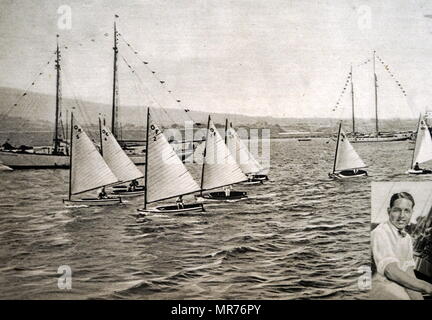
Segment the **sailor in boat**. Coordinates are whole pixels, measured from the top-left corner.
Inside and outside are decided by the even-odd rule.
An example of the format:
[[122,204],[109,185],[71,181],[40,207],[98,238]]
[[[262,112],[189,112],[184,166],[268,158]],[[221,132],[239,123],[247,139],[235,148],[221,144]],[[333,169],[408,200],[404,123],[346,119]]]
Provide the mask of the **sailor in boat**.
[[415,263],[413,255],[413,241],[411,237],[405,230],[406,227],[410,222],[415,203],[412,195],[406,192],[394,193],[390,200],[390,204],[387,210],[389,218],[386,222],[380,223],[371,233],[371,246],[374,266],[376,270],[372,278],[372,289],[370,293],[370,298],[375,300],[390,299],[417,300],[423,299],[422,294],[432,294],[432,284],[417,278],[414,272]]
[[416,171],[417,171],[424,170],[419,167],[419,163],[417,162],[416,162],[413,169]]
[[131,181],[128,187],[128,191],[131,192],[136,191],[136,187],[137,188],[139,184],[137,180],[135,179]]
[[225,195],[228,199],[230,197],[231,189],[232,189],[232,185],[227,186],[223,187],[224,193],[225,191]]
[[5,150],[9,151],[14,150],[17,148],[13,146],[9,143],[9,139],[7,139],[7,141],[2,145],[2,149]]
[[179,209],[184,209],[184,204],[183,199],[181,194],[178,198],[177,196],[176,202],[178,210]]
[[98,199],[107,199],[108,197],[108,196],[105,190],[105,187],[103,187],[99,190],[98,195]]

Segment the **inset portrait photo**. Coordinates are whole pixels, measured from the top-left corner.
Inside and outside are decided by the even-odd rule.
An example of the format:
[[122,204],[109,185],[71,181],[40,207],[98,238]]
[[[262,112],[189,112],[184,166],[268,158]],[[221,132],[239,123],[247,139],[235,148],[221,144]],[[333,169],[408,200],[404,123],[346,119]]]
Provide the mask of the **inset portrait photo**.
[[432,293],[432,182],[373,182],[371,200],[371,243],[372,265],[372,287],[369,298],[379,300],[412,300],[431,299]]

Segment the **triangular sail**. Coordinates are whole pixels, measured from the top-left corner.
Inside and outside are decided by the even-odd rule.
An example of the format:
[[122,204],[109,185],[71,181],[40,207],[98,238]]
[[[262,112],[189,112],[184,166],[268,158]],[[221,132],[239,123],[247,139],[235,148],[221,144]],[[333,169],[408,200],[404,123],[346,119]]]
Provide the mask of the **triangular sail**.
[[204,164],[204,170],[202,179],[202,190],[208,190],[248,180],[231,154],[228,148],[211,120],[209,120],[209,126],[207,136]]
[[127,155],[118,143],[114,136],[111,132],[106,126],[102,126],[101,131],[101,138],[102,154],[104,159],[110,168],[118,179],[123,182],[129,181],[141,178],[145,175],[141,172]]
[[70,171],[71,169],[71,194],[73,195],[96,189],[100,187],[110,185],[119,182],[117,178],[108,166],[99,152],[93,143],[87,135],[77,123],[74,123],[72,130],[72,161]]
[[149,123],[147,149],[147,177],[146,181],[147,195],[147,203],[154,202],[160,200],[200,191],[200,187],[191,175],[174,150],[162,132],[152,120],[150,116]]
[[342,129],[340,129],[340,133],[338,137],[338,147],[335,162],[335,171],[340,171],[354,169],[362,168],[367,167],[363,161],[357,153],[349,141],[346,135]]
[[232,128],[228,128],[227,133],[227,144],[228,148],[233,156],[236,160],[242,170],[244,174],[252,174],[260,172],[263,168],[256,160],[249,151],[247,147],[241,140],[236,131]]
[[413,167],[416,162],[423,163],[432,160],[432,139],[428,128],[424,120],[425,119],[420,119],[420,122],[418,126],[416,141],[412,166]]

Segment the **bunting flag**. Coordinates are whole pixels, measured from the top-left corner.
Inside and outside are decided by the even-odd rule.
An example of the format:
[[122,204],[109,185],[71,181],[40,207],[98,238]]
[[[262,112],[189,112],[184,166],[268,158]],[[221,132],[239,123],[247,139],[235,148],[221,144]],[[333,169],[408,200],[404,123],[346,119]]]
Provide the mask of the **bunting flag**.
[[399,80],[397,79],[395,79],[395,75],[392,73],[388,64],[386,64],[380,56],[376,55],[377,60],[381,63],[383,67],[387,72],[390,76],[390,77],[394,79],[395,83],[397,86],[401,91],[404,96],[407,96],[406,91],[403,87]]
[[332,111],[336,111],[341,104],[341,101],[351,80],[351,72],[349,72],[346,80],[343,87],[338,99],[336,103],[332,109]]

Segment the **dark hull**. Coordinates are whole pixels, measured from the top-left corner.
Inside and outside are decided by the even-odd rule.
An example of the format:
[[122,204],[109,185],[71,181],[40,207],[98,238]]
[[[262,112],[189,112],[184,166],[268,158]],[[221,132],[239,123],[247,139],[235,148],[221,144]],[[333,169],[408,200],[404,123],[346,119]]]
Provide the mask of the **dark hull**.
[[227,197],[224,191],[220,191],[218,192],[212,192],[204,194],[201,197],[205,199],[212,200],[236,200],[243,199],[247,198],[247,192],[235,191],[231,191],[229,196]]
[[173,205],[163,206],[159,206],[154,208],[144,209],[139,209],[137,210],[139,214],[141,213],[145,214],[150,212],[157,213],[178,213],[194,211],[198,211],[200,212],[205,211],[203,204],[195,203],[191,203],[193,204],[185,204],[182,206]]

